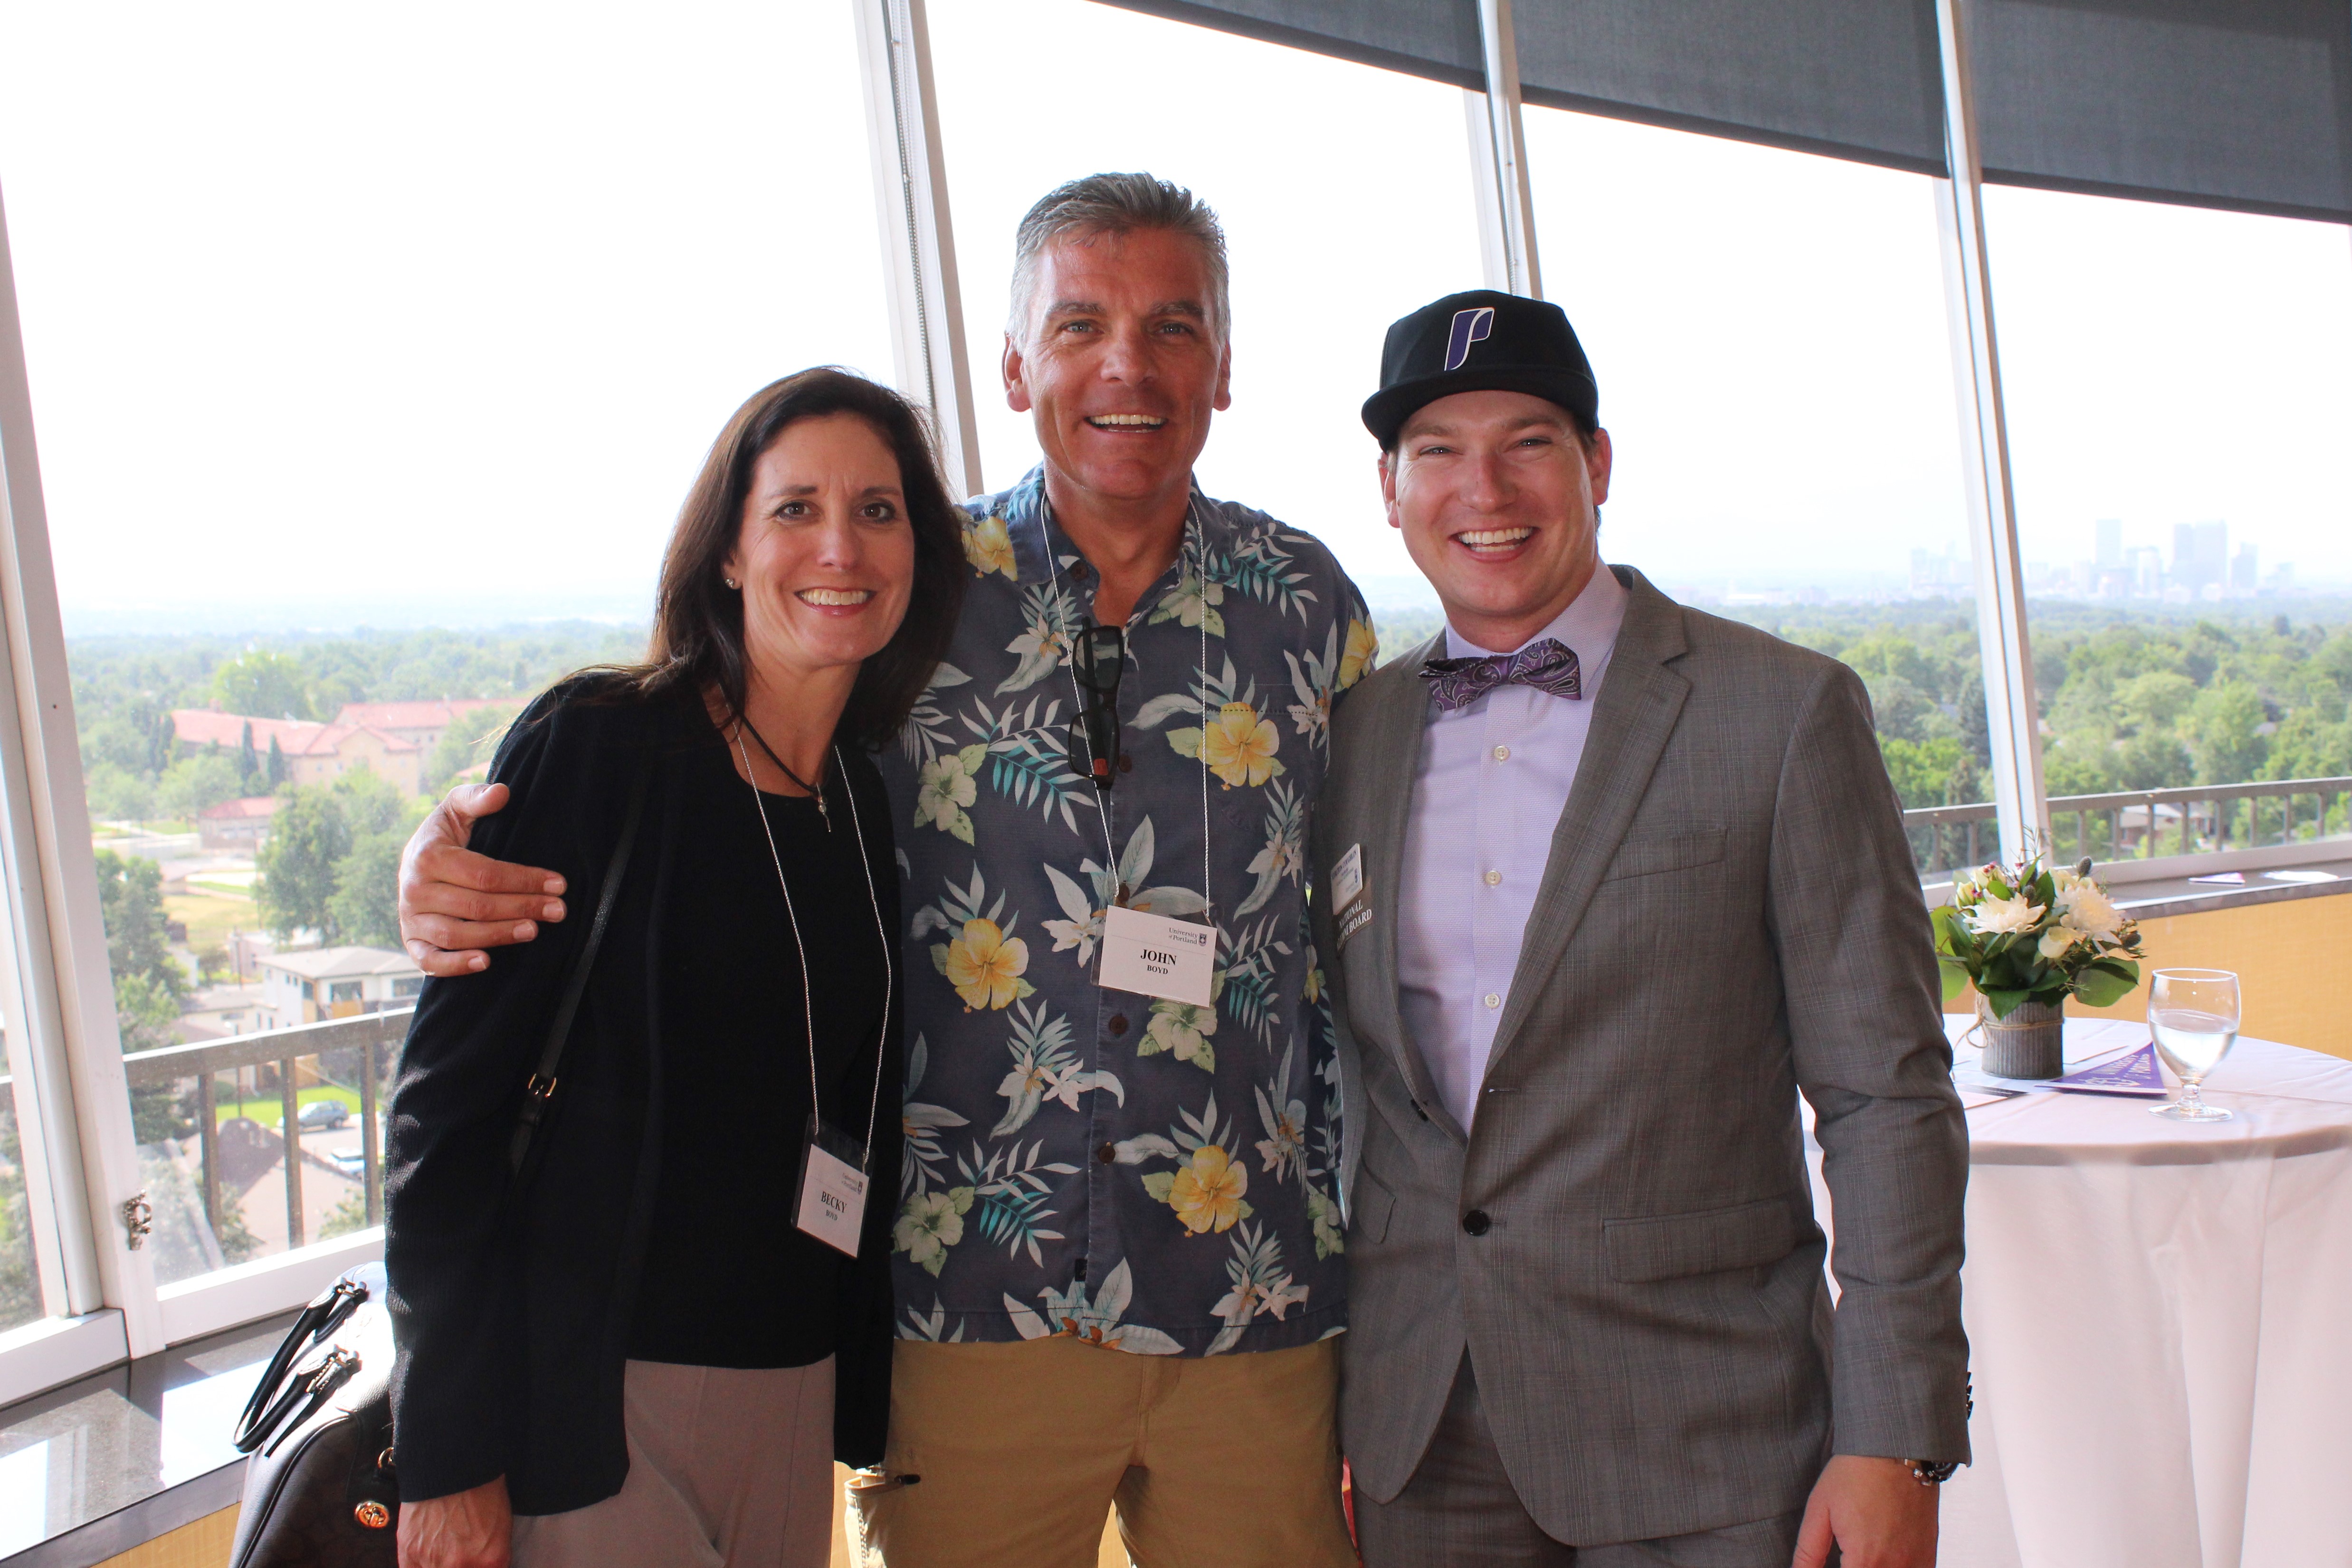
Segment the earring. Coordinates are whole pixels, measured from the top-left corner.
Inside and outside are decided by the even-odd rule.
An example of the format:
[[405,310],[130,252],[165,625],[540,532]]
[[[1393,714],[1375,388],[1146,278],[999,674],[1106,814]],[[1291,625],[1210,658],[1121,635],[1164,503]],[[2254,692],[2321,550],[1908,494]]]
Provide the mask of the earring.
[[740,589],[738,580],[731,577],[726,577],[722,579],[726,588],[731,591]]

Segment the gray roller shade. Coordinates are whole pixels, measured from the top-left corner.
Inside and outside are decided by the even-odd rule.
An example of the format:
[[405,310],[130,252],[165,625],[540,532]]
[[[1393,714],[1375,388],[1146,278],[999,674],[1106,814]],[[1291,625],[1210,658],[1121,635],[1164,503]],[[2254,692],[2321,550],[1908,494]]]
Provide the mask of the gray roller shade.
[[1117,6],[1476,89],[1484,89],[1483,54],[1476,0],[1105,0]]
[[1933,173],[1946,170],[1939,60],[1934,0],[1514,0],[1525,100]]
[[1972,47],[1981,156],[1988,181],[2337,221],[2352,221],[2352,0],[1975,0]]
[[[1985,178],[1996,182],[2352,223],[2352,0],[1970,0],[1974,78]],[[1526,101],[1938,174],[1947,172],[1935,0],[1514,0]],[[1109,4],[1475,89],[1482,84],[1476,0],[1108,0]]]

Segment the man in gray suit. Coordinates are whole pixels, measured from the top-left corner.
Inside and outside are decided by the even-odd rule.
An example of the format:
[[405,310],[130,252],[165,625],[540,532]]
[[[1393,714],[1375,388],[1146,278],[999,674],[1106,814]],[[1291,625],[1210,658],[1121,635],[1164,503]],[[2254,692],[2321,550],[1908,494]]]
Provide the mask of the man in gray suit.
[[[1343,1342],[1342,1431],[1369,1568],[1456,1563],[1800,1567],[1912,1568],[1935,1562],[1936,1483],[1967,1457],[1967,1349],[1958,1310],[1967,1140],[1939,1020],[1929,927],[1859,679],[1832,659],[1673,602],[1632,569],[1600,565],[1596,533],[1612,455],[1586,357],[1557,307],[1483,291],[1443,299],[1394,326],[1365,421],[1380,442],[1388,515],[1445,605],[1447,630],[1369,676],[1336,712],[1332,772],[1314,820],[1318,946],[1343,1027],[1352,1324]],[[1798,1092],[1812,1103],[1836,1212],[1839,1301],[1832,1312],[1799,1121]]]

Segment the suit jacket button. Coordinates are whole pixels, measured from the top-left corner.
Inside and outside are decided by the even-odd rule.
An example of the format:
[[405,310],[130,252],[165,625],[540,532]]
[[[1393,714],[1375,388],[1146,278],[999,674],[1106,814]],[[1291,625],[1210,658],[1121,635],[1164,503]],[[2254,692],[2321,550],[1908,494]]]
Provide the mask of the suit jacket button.
[[1462,1226],[1465,1232],[1475,1237],[1486,1234],[1491,1227],[1490,1217],[1482,1209],[1473,1209],[1463,1218]]

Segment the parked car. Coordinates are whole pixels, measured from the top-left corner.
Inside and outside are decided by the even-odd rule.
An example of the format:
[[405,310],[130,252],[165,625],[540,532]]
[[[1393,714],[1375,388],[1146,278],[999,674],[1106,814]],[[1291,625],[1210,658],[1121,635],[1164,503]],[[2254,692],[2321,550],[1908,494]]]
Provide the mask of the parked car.
[[[349,1122],[351,1115],[350,1108],[341,1101],[334,1099],[320,1099],[303,1105],[299,1112],[298,1124],[299,1130],[304,1133],[341,1128]],[[277,1124],[281,1132],[284,1124],[282,1114]]]

